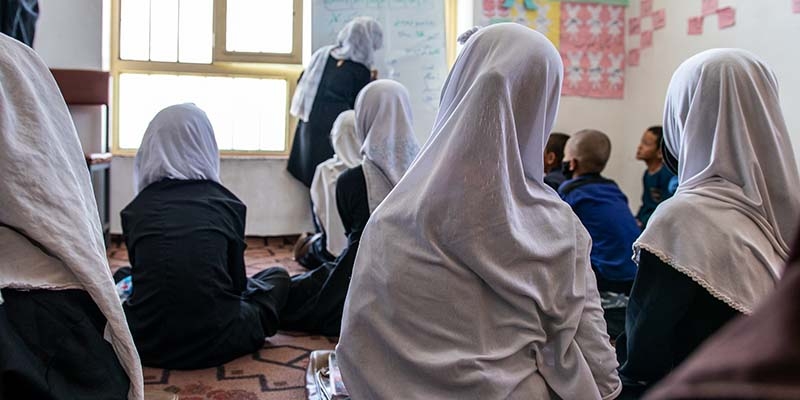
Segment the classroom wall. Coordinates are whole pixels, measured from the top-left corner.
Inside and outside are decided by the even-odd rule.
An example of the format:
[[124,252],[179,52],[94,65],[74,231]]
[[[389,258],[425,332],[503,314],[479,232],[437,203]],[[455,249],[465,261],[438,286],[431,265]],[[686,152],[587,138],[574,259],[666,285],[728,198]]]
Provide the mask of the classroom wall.
[[[795,155],[800,162],[800,113],[791,111],[800,110],[800,74],[796,73],[800,58],[793,41],[800,37],[800,14],[791,14],[791,0],[719,0],[719,8],[731,6],[737,10],[737,21],[735,27],[719,30],[717,16],[707,17],[704,22],[704,34],[700,36],[688,36],[688,17],[701,15],[701,0],[654,0],[654,10],[665,9],[667,17],[666,29],[654,31],[653,47],[642,51],[639,66],[627,66],[624,100],[600,100],[572,97],[562,97],[555,130],[570,133],[589,127],[606,132],[612,140],[612,158],[604,173],[616,181],[628,196],[632,210],[637,210],[641,203],[643,163],[634,158],[642,132],[649,126],[661,123],[666,90],[673,72],[684,60],[701,51],[717,47],[740,47],[756,53],[774,68],[781,88],[782,106],[794,145]],[[626,10],[626,19],[640,14],[640,0],[630,0],[630,5]],[[626,35],[626,48],[639,47],[639,38]],[[475,0],[476,9],[480,9],[482,0]]]
[[[640,66],[627,68],[625,100],[598,100],[570,97],[563,97],[555,129],[569,133],[590,127],[605,131],[612,139],[613,155],[606,172],[617,181],[629,197],[632,209],[639,208],[641,192],[641,175],[645,166],[634,158],[636,147],[643,129],[652,124],[660,123],[665,91],[672,72],[684,60],[702,49],[734,45],[754,51],[773,66],[780,82],[783,107],[795,147],[795,153],[800,155],[800,114],[788,111],[800,109],[800,74],[793,73],[800,64],[800,54],[786,49],[794,45],[789,40],[800,37],[800,14],[791,14],[791,0],[720,0],[720,5],[737,7],[738,18],[736,27],[721,31],[716,28],[716,17],[706,18],[703,36],[686,36],[687,17],[700,13],[700,0],[655,0],[655,9],[665,8],[667,12],[667,27],[654,33],[654,48],[642,51]],[[289,234],[311,229],[308,197],[303,187],[285,172],[285,159],[223,158],[221,166],[222,181],[248,205],[247,233],[253,235]],[[108,68],[107,30],[108,0],[40,0],[41,13],[34,47],[51,68],[99,69]],[[134,196],[132,177],[133,158],[117,156],[112,163],[112,232],[120,233],[119,212]],[[77,128],[85,146],[95,143],[101,124],[101,113],[95,109],[73,109]],[[472,25],[472,0],[459,0],[459,30]],[[639,14],[639,0],[632,0],[626,13],[630,16]],[[629,47],[638,45],[638,38],[627,37]]]
[[[752,51],[772,66],[779,82],[782,107],[793,143],[796,157],[800,161],[800,101],[800,75],[797,70],[800,65],[800,53],[796,42],[800,36],[800,14],[791,14],[791,0],[719,0],[719,7],[733,6],[736,10],[737,16],[736,25],[727,29],[719,30],[717,16],[706,17],[702,36],[688,36],[688,17],[701,15],[701,0],[654,0],[654,9],[666,9],[667,23],[665,30],[654,31],[654,48],[643,51],[641,55],[640,66],[627,68],[624,119],[624,133],[615,144],[616,149],[624,149],[624,154],[634,154],[637,143],[644,129],[651,124],[661,123],[666,90],[674,70],[686,59],[703,50],[719,47],[738,47]],[[617,171],[625,182],[641,178],[642,163],[623,159],[621,168]],[[629,16],[640,15],[640,0],[632,0],[627,12]],[[638,45],[638,38],[629,37],[628,48]],[[640,195],[641,190],[628,185],[628,193]]]
[[[285,170],[286,159],[277,158],[223,158],[221,162],[221,181],[248,206],[247,221],[247,235],[275,235],[290,234],[312,229],[308,193]],[[41,13],[37,28],[34,47],[50,68],[77,69],[108,69],[108,26],[109,0],[39,0]],[[135,196],[133,188],[133,157],[117,156],[113,159],[111,173],[111,233],[121,233],[119,213]],[[72,107],[71,111],[85,152],[96,152],[103,124],[102,111],[96,107]]]

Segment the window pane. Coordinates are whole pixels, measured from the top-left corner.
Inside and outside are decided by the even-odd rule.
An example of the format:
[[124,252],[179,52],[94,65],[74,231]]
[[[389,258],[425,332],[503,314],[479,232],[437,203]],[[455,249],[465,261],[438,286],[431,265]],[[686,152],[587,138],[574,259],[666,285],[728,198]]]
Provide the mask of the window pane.
[[232,52],[273,53],[284,54],[291,54],[293,44],[293,12],[294,0],[227,0],[226,35],[226,50]]
[[195,103],[206,112],[214,128],[220,150],[273,151],[285,151],[287,82],[282,79],[211,77],[184,75],[138,74],[120,74],[119,117],[119,144],[121,148],[130,149],[138,148],[147,126],[157,112],[170,105],[187,102]]
[[149,59],[150,25],[150,2],[139,0],[121,0],[120,15],[120,58],[127,60],[137,60],[146,61]]
[[213,0],[180,0],[179,19],[179,34],[178,61],[189,63],[211,63],[212,59],[213,25]]
[[151,1],[150,12],[150,60],[155,61],[172,62],[176,62],[178,58],[178,32],[179,10],[179,0],[157,0]]

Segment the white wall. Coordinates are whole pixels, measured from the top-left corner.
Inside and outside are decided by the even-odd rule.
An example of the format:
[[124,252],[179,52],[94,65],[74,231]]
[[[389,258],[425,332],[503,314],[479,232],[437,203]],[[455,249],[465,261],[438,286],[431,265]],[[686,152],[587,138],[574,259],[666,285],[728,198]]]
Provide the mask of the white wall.
[[[624,132],[615,143],[615,155],[626,154],[627,160],[616,160],[619,167],[614,177],[625,183],[640,180],[643,166],[632,158],[642,132],[648,125],[661,124],[666,90],[674,70],[686,59],[703,50],[719,47],[736,47],[749,50],[761,57],[774,69],[780,85],[783,111],[793,142],[796,156],[800,155],[800,99],[800,75],[797,70],[800,65],[800,54],[797,42],[800,37],[800,14],[791,14],[791,0],[719,0],[720,7],[732,6],[736,8],[737,17],[736,26],[719,31],[716,16],[707,17],[704,22],[704,34],[700,36],[688,36],[687,23],[689,17],[700,15],[700,0],[655,0],[654,9],[666,8],[667,25],[664,30],[654,31],[654,48],[644,50],[641,54],[640,66],[627,68],[624,116]],[[639,1],[633,0],[626,13],[631,16],[640,14]],[[640,196],[641,188],[636,191],[629,184],[624,186],[630,195]],[[638,39],[629,37],[628,47],[638,46]]]

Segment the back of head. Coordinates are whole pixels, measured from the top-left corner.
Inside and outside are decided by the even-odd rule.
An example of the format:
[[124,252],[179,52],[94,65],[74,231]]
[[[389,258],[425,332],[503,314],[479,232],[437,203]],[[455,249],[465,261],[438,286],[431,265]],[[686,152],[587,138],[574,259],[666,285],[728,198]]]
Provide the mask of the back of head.
[[588,129],[576,133],[568,140],[567,145],[575,159],[579,161],[580,166],[585,173],[601,173],[604,169],[610,157],[611,149],[611,143],[607,135],[600,131]]
[[[504,23],[482,28],[468,38],[444,86],[439,110],[430,141],[434,140],[452,115],[459,112],[457,108],[471,103],[472,111],[465,119],[470,121],[466,125],[482,125],[490,120],[486,114],[496,104],[508,102],[509,112],[513,113],[513,125],[505,132],[514,136],[526,176],[532,180],[540,181],[544,172],[541,160],[547,136],[551,130],[557,114],[563,73],[563,67],[559,53],[547,38],[518,24]],[[497,129],[487,127],[486,135],[496,134]]]
[[337,36],[337,48],[333,50],[332,54],[339,59],[346,59],[363,64],[368,68],[372,68],[374,64],[374,53],[383,47],[383,31],[380,23],[373,18],[364,16],[355,18],[346,24],[340,31]]
[[[26,289],[81,288],[89,294],[108,323],[106,334],[130,380],[130,398],[142,398],[142,382],[141,365],[111,278],[90,178],[75,128],[66,105],[53,77],[46,65],[32,49],[0,33],[0,130],[0,216],[0,229],[24,239],[9,243],[0,239],[0,286]],[[32,266],[31,259],[8,257],[15,249],[4,248],[4,244],[32,248],[48,260]]]
[[560,164],[564,157],[564,152],[565,146],[567,142],[570,137],[566,133],[555,132],[550,134],[545,147],[545,154],[551,153],[555,154],[556,163]]
[[334,151],[336,155],[348,168],[352,168],[358,165],[361,160],[361,148],[363,144],[363,137],[356,133],[355,120],[355,112],[352,110],[348,110],[341,113],[334,122],[331,133],[331,139]]
[[668,151],[677,157],[681,190],[704,191],[719,185],[726,185],[734,190],[726,190],[725,201],[735,203],[760,225],[769,225],[784,252],[788,252],[788,244],[794,236],[794,222],[800,219],[800,200],[791,189],[800,185],[794,154],[780,106],[777,80],[769,67],[752,53],[738,49],[715,49],[703,52],[685,61],[674,73],[668,89],[664,117],[664,141]]
[[134,180],[137,186],[137,192],[145,189],[148,185],[163,179],[194,180],[208,180],[219,182],[219,153],[213,129],[205,113],[194,104],[186,103],[168,107],[159,112],[149,124],[135,159],[134,172]]
[[370,83],[362,89],[357,98],[355,104],[356,136],[365,138],[362,150],[363,155],[378,167],[393,185],[397,183],[417,154],[419,147],[413,129],[413,124],[410,100],[408,91],[402,84],[391,80],[381,79]]

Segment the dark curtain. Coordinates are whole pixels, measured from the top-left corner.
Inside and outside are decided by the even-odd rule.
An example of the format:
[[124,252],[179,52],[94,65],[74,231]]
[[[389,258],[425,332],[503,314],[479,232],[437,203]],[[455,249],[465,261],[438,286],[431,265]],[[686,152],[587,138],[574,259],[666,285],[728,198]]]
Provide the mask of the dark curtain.
[[0,31],[5,34],[16,39],[32,47],[35,32],[36,24],[39,14],[39,9],[38,0],[0,0]]

